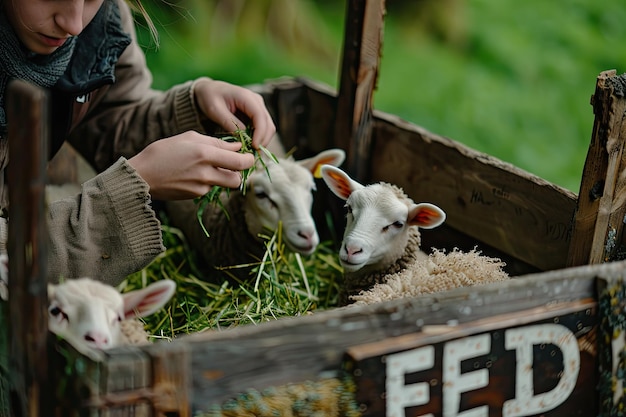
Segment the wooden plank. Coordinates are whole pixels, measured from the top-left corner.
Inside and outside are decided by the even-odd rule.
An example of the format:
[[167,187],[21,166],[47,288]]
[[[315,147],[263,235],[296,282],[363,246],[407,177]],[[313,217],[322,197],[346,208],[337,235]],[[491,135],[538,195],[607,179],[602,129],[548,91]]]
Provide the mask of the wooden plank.
[[7,88],[7,113],[10,162],[8,166],[9,198],[10,202],[9,215],[10,221],[8,241],[9,269],[9,328],[11,395],[11,415],[36,417],[49,415],[52,403],[52,394],[49,388],[47,342],[48,333],[47,292],[47,236],[45,200],[46,168],[48,149],[48,97],[46,91],[22,81],[16,80],[10,82]]
[[599,311],[601,318],[598,336],[598,367],[599,381],[597,387],[599,408],[595,415],[602,417],[616,416],[622,414],[626,397],[624,388],[626,387],[626,375],[624,371],[624,359],[626,355],[626,323],[624,319],[624,312],[626,308],[626,274],[610,278],[600,277],[597,282]]
[[[288,151],[297,146],[298,140],[301,134],[301,127],[299,121],[306,110],[306,104],[303,98],[305,94],[303,85],[294,78],[286,77],[268,81],[264,83],[247,86],[250,89],[261,94],[276,126],[278,137],[283,148]],[[271,147],[275,142],[274,140],[270,144]]]
[[593,266],[586,266],[531,275],[479,288],[463,288],[444,293],[365,306],[354,306],[321,312],[309,316],[279,320],[258,325],[241,326],[230,330],[214,331],[182,337],[174,343],[186,343],[190,356],[192,413],[205,412],[251,387],[258,390],[293,383],[336,377],[340,371],[344,351],[356,345],[375,342],[394,337],[430,330],[453,323],[459,325],[500,315],[595,297],[595,278],[620,276],[626,266],[626,261]]
[[567,265],[576,265],[605,262],[615,257],[617,251],[624,249],[619,247],[622,239],[623,219],[626,212],[626,181],[621,174],[626,166],[623,149],[626,138],[626,125],[624,121],[626,108],[626,75],[616,76],[616,70],[602,72],[597,78],[596,89],[591,101],[595,117],[591,140],[585,164],[573,226],[571,243],[567,261]]
[[263,96],[276,125],[278,134],[285,150],[293,153],[297,160],[315,155],[324,150],[336,146],[333,141],[334,120],[336,111],[337,92],[328,85],[305,78],[298,78],[284,77],[249,87]]
[[598,323],[596,300],[592,298],[543,306],[528,310],[494,316],[460,325],[426,327],[420,332],[347,349],[344,367],[354,378],[357,387],[356,400],[364,417],[400,417],[410,410],[410,415],[458,415],[462,413],[488,416],[513,415],[552,415],[585,416],[594,415],[598,407],[596,392],[591,388],[597,385],[595,341]]
[[93,362],[83,356],[68,345],[65,346],[60,368],[56,375],[60,384],[66,388],[60,392],[61,397],[56,410],[57,415],[70,417],[86,415],[95,415],[103,417],[121,417],[125,416],[142,417],[166,417],[170,416],[189,417],[189,362],[185,343],[161,343],[153,345],[126,346],[106,351],[103,362]]
[[377,83],[381,49],[385,9],[385,0],[349,0],[347,3],[342,60],[334,135],[335,145],[347,151],[347,171],[355,178],[362,180],[368,177],[367,169],[370,155],[371,126],[373,94]]
[[374,144],[372,154],[372,180],[390,182],[402,187],[410,197],[419,202],[431,202],[440,206],[447,214],[446,224],[457,230],[543,271],[561,268],[565,266],[569,242],[569,228],[576,202],[575,194],[509,164],[483,153],[478,152],[450,139],[439,136],[395,116],[375,111]]
[[282,77],[275,79],[269,80],[261,84],[250,85],[246,87],[261,94],[277,128],[277,134],[284,149],[299,159],[305,158],[316,154],[333,146],[333,139],[332,134],[334,127],[333,121],[335,116],[336,110],[337,93],[333,88],[325,84],[303,77]]
[[191,417],[190,395],[193,393],[190,389],[190,377],[189,379],[190,365],[188,350],[184,344],[175,344],[173,343],[169,345],[151,346],[148,349],[152,358],[153,364],[154,383],[153,388],[155,395],[152,403],[155,413],[155,417],[167,417],[171,416],[182,417]]
[[55,406],[55,415],[70,417],[89,415],[105,417],[121,417],[125,416],[148,417],[152,415],[152,408],[150,403],[153,399],[151,363],[147,354],[140,350],[124,347],[108,351],[104,362],[94,362],[81,354],[65,341],[58,341],[53,379],[55,381],[57,400]]
[[155,399],[152,394],[153,376],[151,362],[148,356],[142,352],[123,348],[112,353],[101,370],[101,377],[99,385],[99,392],[91,394],[92,399],[101,402],[100,408],[105,408],[103,414],[107,417],[125,416],[142,417],[152,416],[151,401]]

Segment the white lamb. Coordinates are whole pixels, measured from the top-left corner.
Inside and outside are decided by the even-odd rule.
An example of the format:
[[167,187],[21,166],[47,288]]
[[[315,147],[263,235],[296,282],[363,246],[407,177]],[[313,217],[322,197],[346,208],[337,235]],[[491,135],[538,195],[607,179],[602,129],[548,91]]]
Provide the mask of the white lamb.
[[124,345],[148,344],[148,336],[138,318],[147,316],[157,311],[167,303],[175,292],[176,284],[170,280],[162,280],[151,284],[144,288],[122,294],[112,286],[90,278],[70,279],[60,284],[48,284],[49,309],[49,330],[67,341],[80,352],[95,360],[102,359],[102,350]]
[[203,215],[203,223],[211,236],[206,236],[199,224],[196,216],[197,206],[191,201],[167,202],[167,209],[172,225],[182,230],[194,248],[200,253],[202,260],[211,267],[224,268],[239,265],[249,265],[228,270],[241,279],[249,278],[251,264],[261,260],[266,250],[262,234],[272,234],[282,221],[283,241],[289,250],[309,256],[316,248],[320,238],[311,212],[313,200],[313,192],[316,186],[314,177],[320,178],[319,169],[323,164],[340,165],[345,157],[345,152],[339,149],[329,149],[313,157],[296,161],[292,158],[280,158],[278,163],[266,160],[268,175],[264,167],[257,167],[248,179],[245,195],[237,190],[231,191],[229,196],[223,193],[222,200],[225,210],[216,205],[208,204]]
[[434,228],[444,223],[446,215],[439,207],[428,203],[416,204],[397,186],[382,182],[365,186],[353,180],[343,171],[331,166],[322,166],[321,171],[324,180],[334,194],[346,201],[347,221],[339,256],[344,272],[344,294],[342,302],[356,301],[360,303],[369,303],[448,290],[456,287],[482,284],[507,279],[508,275],[501,268],[505,265],[498,259],[484,256],[475,250],[465,253],[456,249],[449,253],[434,251],[430,256],[421,251],[419,227]]

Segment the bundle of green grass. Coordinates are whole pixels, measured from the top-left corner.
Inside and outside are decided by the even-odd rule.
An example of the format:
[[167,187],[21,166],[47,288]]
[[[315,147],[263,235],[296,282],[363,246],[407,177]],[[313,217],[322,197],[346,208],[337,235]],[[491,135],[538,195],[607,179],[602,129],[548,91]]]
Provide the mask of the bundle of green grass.
[[[223,274],[221,281],[219,277],[203,277],[197,266],[196,254],[189,247],[183,234],[178,229],[164,225],[163,230],[164,243],[168,249],[143,270],[129,276],[118,288],[123,292],[143,288],[152,282],[164,279],[172,279],[177,285],[176,295],[162,310],[145,319],[145,329],[152,338],[171,340],[182,334],[194,333],[210,329],[222,329],[250,323],[256,324],[280,318],[304,315],[316,310],[329,309],[338,305],[338,296],[342,281],[342,270],[332,241],[321,242],[313,254],[305,257],[287,250],[282,239],[282,226],[272,234],[264,236],[266,251],[262,259],[254,263],[248,280],[234,280],[228,270],[216,271],[216,274]],[[232,265],[232,268],[251,266],[247,265]]]

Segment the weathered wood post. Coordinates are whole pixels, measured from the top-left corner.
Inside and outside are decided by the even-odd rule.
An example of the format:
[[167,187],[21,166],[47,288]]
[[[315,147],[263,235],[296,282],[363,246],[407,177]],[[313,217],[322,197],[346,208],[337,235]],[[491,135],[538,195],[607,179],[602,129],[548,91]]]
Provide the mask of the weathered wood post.
[[378,77],[384,24],[385,0],[349,0],[347,4],[344,41],[335,126],[335,145],[347,151],[347,170],[352,176],[360,181],[366,181],[369,177],[370,148],[372,131],[371,127],[372,117],[372,100]]
[[7,88],[7,112],[10,161],[8,167],[9,198],[10,202],[9,215],[8,251],[10,263],[9,268],[9,341],[10,401],[11,416],[25,416],[34,417],[51,415],[53,391],[48,381],[48,367],[47,344],[48,337],[46,264],[47,258],[47,235],[45,197],[48,127],[48,97],[46,91],[22,81],[12,81]]
[[595,264],[620,258],[619,253],[622,240],[622,233],[626,211],[626,178],[624,174],[626,167],[624,144],[626,140],[626,75],[617,76],[615,70],[603,71],[597,78],[596,88],[591,100],[595,117],[591,140],[583,172],[574,220],[568,256],[567,265],[572,266],[587,264]]
[[[370,178],[372,131],[372,118],[373,96],[378,77],[384,24],[385,0],[351,0],[346,2],[346,9],[344,34],[338,90],[334,113],[331,117],[332,121],[329,131],[333,137],[331,141],[333,147],[337,147],[346,151],[346,160],[342,166],[352,177],[362,182],[367,182]],[[344,210],[338,199],[327,187],[318,187],[314,209],[316,224],[327,224],[330,218],[332,222],[329,233],[320,229],[321,238],[340,242],[345,225]]]

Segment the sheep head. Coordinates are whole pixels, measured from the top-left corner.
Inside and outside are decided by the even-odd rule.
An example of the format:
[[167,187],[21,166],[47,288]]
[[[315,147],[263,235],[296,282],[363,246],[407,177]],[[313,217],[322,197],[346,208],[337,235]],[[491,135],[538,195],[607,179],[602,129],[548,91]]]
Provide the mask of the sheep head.
[[266,161],[267,171],[261,167],[256,169],[248,178],[246,198],[246,221],[249,231],[253,236],[257,236],[265,230],[275,231],[278,227],[279,221],[283,223],[283,234],[284,242],[290,250],[307,255],[312,253],[319,242],[319,237],[311,212],[315,187],[314,177],[320,177],[319,170],[322,165],[327,164],[334,166],[340,165],[345,157],[344,151],[337,149],[331,149],[322,152],[313,157],[296,161],[292,159],[281,159],[278,164],[270,160]]
[[169,300],[175,292],[176,284],[170,280],[161,280],[141,289],[122,294],[118,290],[111,286],[89,278],[79,278],[66,281],[60,284],[48,284],[49,309],[49,331],[65,339],[80,352],[96,360],[101,358],[101,350],[115,347],[120,344],[121,337],[120,322],[127,319],[148,316],[163,307]]
[[415,203],[398,187],[384,182],[365,186],[352,179],[343,171],[332,166],[322,166],[321,171],[324,181],[335,195],[346,201],[347,215],[346,226],[340,250],[340,261],[346,273],[357,273],[362,274],[385,269],[403,255],[409,238],[409,229],[414,226],[430,229],[441,225],[445,220],[445,213],[438,207],[429,203]]

